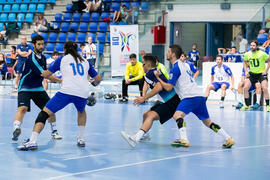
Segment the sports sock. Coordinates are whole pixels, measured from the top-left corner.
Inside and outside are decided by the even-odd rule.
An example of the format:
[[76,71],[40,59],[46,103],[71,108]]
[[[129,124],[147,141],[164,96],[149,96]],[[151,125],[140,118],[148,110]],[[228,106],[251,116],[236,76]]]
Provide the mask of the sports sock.
[[225,141],[226,140],[231,137],[227,134],[227,132],[222,128],[218,130],[217,134],[222,135],[220,136],[224,137]]
[[36,143],[39,133],[33,131],[31,136],[30,141],[32,143]]
[[13,123],[13,130],[17,129],[15,128],[20,128],[21,124],[21,122],[17,120],[16,119]]
[[257,103],[260,104],[261,96],[261,94],[256,94],[257,96]]
[[243,94],[239,94],[237,95],[238,101],[239,102],[243,104],[244,103],[243,98],[244,100]]
[[135,141],[138,142],[139,142],[141,138],[142,138],[145,133],[145,131],[141,129],[135,134]]
[[183,127],[179,129],[180,139],[183,139],[188,141],[186,131],[186,127]]
[[51,124],[50,122],[52,132],[56,130],[57,130],[56,127],[56,122],[52,122]]
[[78,126],[78,139],[83,139],[84,132],[85,128],[85,126]]
[[265,100],[267,107],[269,104],[269,99],[267,99]]
[[245,98],[245,102],[246,106],[250,106],[251,102],[250,103],[250,98]]

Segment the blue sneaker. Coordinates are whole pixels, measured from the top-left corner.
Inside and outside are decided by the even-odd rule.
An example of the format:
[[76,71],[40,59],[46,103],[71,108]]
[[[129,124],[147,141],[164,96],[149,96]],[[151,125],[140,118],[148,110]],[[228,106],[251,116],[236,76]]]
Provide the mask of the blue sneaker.
[[36,150],[38,148],[37,143],[29,142],[29,141],[22,144],[22,145],[17,147],[17,150],[21,151]]
[[82,139],[77,139],[77,145],[80,147],[85,147],[85,141]]
[[17,127],[13,132],[12,140],[14,141],[18,141],[18,137],[20,136],[21,132],[21,131],[20,127]]
[[237,109],[241,109],[243,106],[244,105],[240,102],[234,107]]
[[252,108],[250,109],[257,110],[260,108],[260,105],[257,103],[256,103],[250,107]]

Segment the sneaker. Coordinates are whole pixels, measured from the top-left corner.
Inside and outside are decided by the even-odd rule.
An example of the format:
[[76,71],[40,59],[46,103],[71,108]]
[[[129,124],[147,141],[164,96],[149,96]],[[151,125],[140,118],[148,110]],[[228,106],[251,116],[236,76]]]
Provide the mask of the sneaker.
[[220,108],[224,108],[224,101],[221,101],[219,102]]
[[125,132],[123,131],[121,131],[121,134],[123,138],[127,141],[130,146],[134,148],[135,147],[137,143],[134,138]]
[[62,139],[62,136],[59,135],[57,130],[53,130],[51,135],[53,139],[59,140]]
[[240,102],[234,107],[237,109],[241,109],[243,106],[244,105]]
[[128,98],[127,97],[124,97],[118,101],[122,102],[128,102]]
[[151,139],[150,134],[148,133],[144,135],[140,140],[141,141],[150,141]]
[[85,141],[82,139],[77,139],[77,145],[80,147],[85,147]]
[[17,127],[13,132],[12,140],[14,141],[18,141],[18,137],[20,136],[21,132],[21,131],[20,127]]
[[260,105],[257,103],[256,103],[250,107],[251,109],[255,110],[259,109]]
[[225,144],[222,145],[223,148],[231,148],[235,143],[233,139],[232,138],[228,138],[225,143]]
[[250,107],[245,105],[245,103],[242,107],[241,109],[240,107],[240,111],[249,111],[250,109]]
[[267,105],[266,107],[266,111],[269,112],[270,112],[270,105]]
[[18,150],[21,151],[36,150],[38,148],[37,143],[29,142],[29,141],[22,144],[22,145],[17,147]]
[[190,144],[187,140],[183,139],[179,139],[171,143],[171,146],[176,147],[190,147]]

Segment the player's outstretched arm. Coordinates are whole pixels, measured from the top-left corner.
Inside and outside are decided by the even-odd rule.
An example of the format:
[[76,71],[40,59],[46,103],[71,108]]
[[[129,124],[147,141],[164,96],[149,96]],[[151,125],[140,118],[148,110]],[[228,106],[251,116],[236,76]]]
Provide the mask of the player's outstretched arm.
[[146,100],[156,95],[163,89],[160,82],[156,83],[153,89],[148,93],[144,96],[143,97],[137,96],[136,97],[133,104],[136,105],[138,105],[142,103]]
[[160,83],[163,88],[167,91],[171,91],[174,87],[173,85],[165,82],[163,80],[159,78],[160,72],[159,71],[155,71],[154,73],[157,79]]
[[89,82],[94,86],[95,86],[99,85],[102,80],[102,79],[100,75],[97,75],[93,78],[94,79]]

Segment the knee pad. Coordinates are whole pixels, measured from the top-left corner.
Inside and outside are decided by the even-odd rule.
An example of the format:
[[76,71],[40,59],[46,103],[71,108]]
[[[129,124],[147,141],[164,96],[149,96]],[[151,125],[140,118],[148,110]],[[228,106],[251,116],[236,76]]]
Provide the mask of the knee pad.
[[177,125],[179,129],[183,127],[186,127],[186,124],[183,118],[178,118],[176,121]]
[[211,123],[210,126],[210,130],[211,128],[214,132],[218,132],[220,128],[221,129],[222,128],[218,125],[214,123]]
[[49,118],[48,112],[47,114],[46,112],[42,110],[39,114],[35,122],[35,124],[40,122],[41,123],[45,124],[47,119]]

